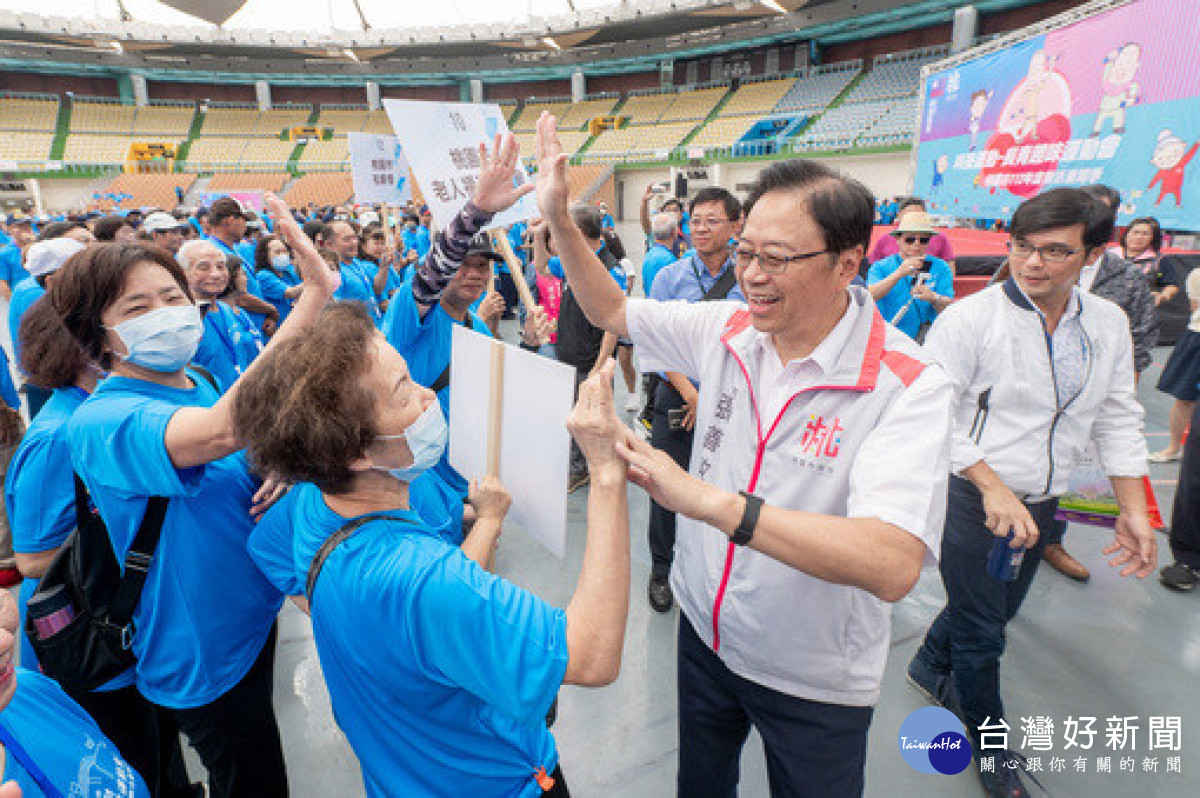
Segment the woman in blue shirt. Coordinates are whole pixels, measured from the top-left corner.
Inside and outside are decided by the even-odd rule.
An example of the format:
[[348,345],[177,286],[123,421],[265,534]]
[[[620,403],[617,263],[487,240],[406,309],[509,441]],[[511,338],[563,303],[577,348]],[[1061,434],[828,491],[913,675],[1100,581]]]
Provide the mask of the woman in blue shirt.
[[[86,355],[111,373],[71,417],[67,432],[72,461],[105,522],[118,559],[124,559],[152,495],[170,498],[165,521],[135,616],[136,685],[143,696],[169,713],[196,749],[209,774],[211,796],[286,796],[286,774],[271,699],[273,623],[283,597],[257,571],[246,552],[254,505],[276,492],[270,480],[265,488],[249,470],[232,429],[231,408],[239,387],[236,382],[222,397],[199,374],[186,370],[204,331],[184,273],[166,252],[153,246],[93,247],[65,265],[46,296]],[[283,201],[271,196],[267,203],[282,235],[295,252],[306,290],[268,346],[268,351],[314,323],[338,281],[291,218]]]
[[[589,460],[592,475],[587,540],[579,585],[564,612],[480,567],[496,543],[510,499],[491,477],[472,486],[471,500],[479,517],[460,549],[410,506],[410,483],[438,462],[447,441],[446,425],[436,394],[412,381],[404,360],[376,329],[366,311],[352,302],[332,306],[310,333],[264,355],[255,370],[244,377],[234,407],[235,429],[255,465],[309,486],[288,499],[294,571],[276,554],[259,561],[284,587],[308,583],[315,640],[337,720],[358,755],[368,796],[533,796],[566,794],[555,743],[543,720],[562,683],[601,687],[617,678],[628,602],[628,531],[624,465],[614,447],[622,429],[612,406],[612,365],[585,383],[569,426]],[[353,533],[332,548],[326,543],[341,530]],[[258,529],[249,544],[256,555],[273,547],[256,545]]]
[[53,680],[25,667],[15,668],[11,662],[15,648],[14,634],[17,624],[17,611],[10,593],[0,591],[0,757],[5,783],[0,789],[0,798],[39,798],[55,796],[111,796],[115,798],[150,798],[150,793],[140,777],[88,714],[70,699]]
[[203,319],[204,333],[192,362],[206,369],[216,377],[222,389],[227,389],[261,352],[264,342],[262,334],[245,311],[219,299],[226,291],[229,285],[230,275],[225,255],[209,240],[198,240],[183,244],[176,256],[179,264],[187,276],[190,289],[198,304]]
[[301,279],[292,263],[290,251],[285,243],[275,235],[269,235],[260,240],[255,250],[254,267],[263,298],[271,303],[279,313],[279,323],[285,320],[293,304],[302,291]]
[[[18,630],[21,666],[29,670],[37,670],[37,657],[24,632],[24,618],[27,601],[76,524],[74,480],[66,427],[74,412],[95,389],[102,373],[86,359],[75,340],[66,332],[56,311],[46,302],[36,302],[25,317],[21,329],[23,368],[30,383],[52,391],[41,413],[33,420],[10,464],[5,485],[5,504],[13,531],[13,545],[24,580],[20,590],[18,608],[22,622]],[[92,693],[74,696],[151,788],[154,795],[179,796],[192,794],[175,725],[136,691],[132,669]]]

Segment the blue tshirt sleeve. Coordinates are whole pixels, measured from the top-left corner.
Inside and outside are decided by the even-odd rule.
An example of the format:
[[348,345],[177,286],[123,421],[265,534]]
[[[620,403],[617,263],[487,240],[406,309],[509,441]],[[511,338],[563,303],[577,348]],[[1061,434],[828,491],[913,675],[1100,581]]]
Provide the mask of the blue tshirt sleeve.
[[298,491],[294,488],[268,510],[254,528],[247,542],[247,549],[251,558],[267,580],[285,595],[305,595],[305,586],[296,569],[294,550],[294,535],[292,515]]
[[68,425],[68,435],[73,465],[93,493],[99,488],[130,496],[192,496],[199,490],[205,471],[204,466],[177,469],[171,461],[165,442],[166,427],[179,407],[165,402],[137,396],[95,396],[82,405]]
[[953,275],[948,264],[943,260],[937,259],[934,263],[931,273],[932,279],[931,289],[936,293],[946,297],[953,298],[954,294],[953,279]]
[[448,546],[446,554],[431,565],[416,588],[418,592],[411,604],[416,610],[409,626],[416,652],[422,652],[423,665],[437,676],[465,690],[510,716],[532,723],[543,719],[561,686],[568,660],[565,613],[524,590],[484,570],[457,550]]
[[258,273],[257,278],[262,298],[274,304],[279,305],[285,303],[284,293],[288,286],[282,279],[272,272],[264,270]]
[[65,439],[65,429],[60,429],[59,434],[28,438],[14,457],[7,474],[5,493],[14,551],[22,553],[35,553],[53,550],[63,544],[76,523],[74,484],[69,448]]
[[868,286],[873,285],[887,278],[888,271],[884,264],[887,262],[887,259],[876,261],[870,265],[866,278],[866,282]]
[[548,259],[547,267],[552,275],[561,280],[565,280],[565,274],[561,260],[557,255]]
[[4,350],[0,347],[0,396],[9,407],[15,410],[20,410],[21,405],[19,396],[13,383],[11,373],[8,356]]
[[403,290],[398,290],[390,302],[381,329],[389,343],[399,352],[404,353],[413,343],[421,326],[421,320],[415,297],[410,287],[406,286]]
[[669,301],[677,298],[672,295],[675,289],[675,282],[673,278],[673,274],[669,264],[659,268],[654,277],[650,291],[649,298],[659,301]]

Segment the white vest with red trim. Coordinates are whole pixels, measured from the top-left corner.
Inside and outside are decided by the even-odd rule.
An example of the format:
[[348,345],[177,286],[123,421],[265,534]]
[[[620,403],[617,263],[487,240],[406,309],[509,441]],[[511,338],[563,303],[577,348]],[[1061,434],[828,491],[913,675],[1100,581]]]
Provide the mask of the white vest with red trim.
[[[794,394],[775,418],[759,418],[758,377],[752,352],[759,336],[745,309],[733,310],[722,337],[723,355],[700,376],[702,388],[690,472],[709,483],[730,491],[746,490],[762,497],[769,506],[846,517],[850,482],[857,451],[899,394],[921,374],[927,362],[918,344],[883,321],[865,290],[851,300],[860,303],[854,327],[835,366],[820,385]],[[733,546],[721,531],[680,515],[671,583],[681,608],[700,636],[734,673],[775,690],[808,700],[867,707],[877,702],[890,636],[890,606],[866,591],[817,579],[749,548]]]

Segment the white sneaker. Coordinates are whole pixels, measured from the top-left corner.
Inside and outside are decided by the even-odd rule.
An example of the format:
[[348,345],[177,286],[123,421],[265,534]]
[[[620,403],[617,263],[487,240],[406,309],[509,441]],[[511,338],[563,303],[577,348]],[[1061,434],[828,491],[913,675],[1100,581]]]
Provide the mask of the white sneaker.
[[626,412],[637,412],[642,408],[642,404],[637,394],[631,394],[627,400],[625,407]]

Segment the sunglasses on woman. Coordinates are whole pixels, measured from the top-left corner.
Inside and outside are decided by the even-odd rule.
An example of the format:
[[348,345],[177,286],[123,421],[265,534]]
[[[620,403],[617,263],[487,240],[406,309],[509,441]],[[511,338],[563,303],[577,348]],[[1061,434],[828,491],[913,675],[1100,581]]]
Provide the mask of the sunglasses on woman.
[[902,242],[909,245],[918,244],[928,244],[933,237],[929,235],[906,235],[901,237]]

